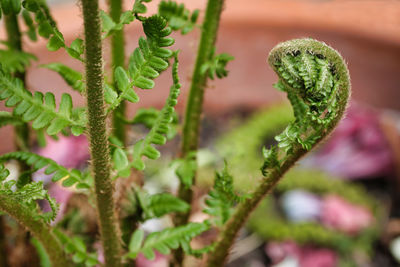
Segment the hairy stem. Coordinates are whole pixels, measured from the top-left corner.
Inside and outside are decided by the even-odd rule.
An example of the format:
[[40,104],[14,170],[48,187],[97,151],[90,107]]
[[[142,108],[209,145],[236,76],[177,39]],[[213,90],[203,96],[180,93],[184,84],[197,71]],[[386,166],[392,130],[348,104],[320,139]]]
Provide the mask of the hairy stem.
[[269,175],[263,178],[256,190],[252,195],[252,197],[247,199],[238,206],[228,222],[225,225],[219,236],[214,252],[209,257],[207,263],[207,267],[218,267],[223,266],[227,258],[230,249],[239,231],[244,225],[251,213],[262,199],[267,194],[271,191],[283,176],[294,164],[299,158],[308,151],[301,148],[298,148],[287,158],[279,170],[275,169],[269,173]]
[[[119,66],[124,67],[125,63],[125,51],[124,34],[123,30],[116,31],[112,34],[111,41],[112,70],[113,76],[115,68]],[[124,144],[126,143],[125,124],[122,118],[125,114],[125,101],[121,101],[120,105],[114,110],[113,115],[113,132],[114,136],[121,140]],[[122,0],[109,0],[110,14],[111,18],[118,24],[122,13]],[[116,84],[114,77],[113,78],[113,83]],[[114,87],[117,88],[117,86]]]
[[88,131],[90,143],[91,159],[91,166],[94,178],[97,209],[101,236],[104,252],[106,266],[110,266],[117,267],[121,266],[121,243],[115,211],[113,195],[113,185],[110,176],[111,162],[110,164],[109,148],[106,125],[106,115],[104,107],[103,86],[103,71],[102,48],[100,22],[98,0],[82,0],[82,5],[84,21],[86,64],[87,99],[88,113]]
[[1,210],[7,213],[12,217],[19,223],[33,234],[42,244],[49,256],[53,266],[74,266],[68,259],[63,249],[61,244],[57,238],[54,234],[50,226],[41,220],[34,219],[31,209],[25,206],[19,204],[16,200],[5,195],[0,195],[0,210]]
[[[202,111],[204,92],[207,82],[207,73],[201,73],[201,67],[209,60],[216,41],[220,18],[223,7],[224,0],[208,0],[204,21],[202,27],[202,31],[194,70],[188,99],[186,109],[183,131],[181,154],[182,158],[186,157],[189,153],[198,149],[200,126],[200,122]],[[193,195],[192,190],[181,184],[178,193],[179,197],[189,203],[191,203]],[[184,225],[188,220],[190,212],[178,215],[174,219],[175,225]],[[174,252],[174,262],[179,266],[183,259],[183,254],[181,249]]]

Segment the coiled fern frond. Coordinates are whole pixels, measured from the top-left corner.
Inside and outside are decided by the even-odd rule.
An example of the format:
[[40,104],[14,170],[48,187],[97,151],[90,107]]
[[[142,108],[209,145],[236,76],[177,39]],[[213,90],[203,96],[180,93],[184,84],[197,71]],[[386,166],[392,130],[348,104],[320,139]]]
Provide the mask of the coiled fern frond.
[[[0,195],[5,197],[10,198],[19,203],[28,207],[33,211],[36,211],[38,209],[36,200],[47,200],[51,208],[51,212],[42,213],[38,213],[34,212],[33,216],[35,220],[42,219],[47,223],[55,219],[58,211],[58,206],[54,198],[51,198],[48,193],[43,187],[43,182],[31,182],[19,187],[16,180],[5,180],[9,175],[9,171],[3,166],[5,165],[0,164]],[[17,187],[14,191],[13,186],[17,185]]]
[[251,212],[267,193],[271,191],[287,171],[305,154],[328,135],[335,127],[344,114],[350,94],[350,82],[348,69],[343,59],[337,51],[325,44],[312,39],[296,39],[279,44],[271,51],[268,60],[270,65],[278,75],[280,79],[276,87],[287,93],[293,107],[295,115],[295,121],[289,124],[282,134],[276,136],[277,145],[268,150],[264,149],[264,163],[261,169],[264,176],[249,198],[240,203],[234,213],[225,225],[219,236],[215,249],[208,259],[207,266],[212,267],[222,266],[227,258],[232,243],[238,232],[244,224]]
[[350,93],[349,73],[345,64],[339,53],[334,50],[327,45],[311,39],[299,39],[282,43],[272,50],[269,57],[269,63],[279,77],[279,82],[274,86],[281,90],[286,92],[294,111],[295,121],[289,124],[283,133],[275,137],[278,142],[277,146],[281,151],[274,147],[269,150],[264,150],[264,156],[265,160],[262,169],[264,176],[269,168],[279,168],[281,163],[298,148],[308,151],[334,128],[344,113]]

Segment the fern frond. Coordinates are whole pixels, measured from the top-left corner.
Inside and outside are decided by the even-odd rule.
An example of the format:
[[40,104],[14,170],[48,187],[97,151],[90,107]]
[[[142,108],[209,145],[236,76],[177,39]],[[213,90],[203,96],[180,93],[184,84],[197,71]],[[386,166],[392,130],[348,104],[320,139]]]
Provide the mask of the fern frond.
[[102,30],[104,34],[102,38],[104,39],[105,38],[109,36],[115,31],[117,31],[122,30],[124,25],[127,24],[131,23],[135,18],[132,11],[127,11],[122,13],[120,17],[119,22],[117,23],[105,12],[102,9],[100,12],[100,17],[102,21]]
[[30,66],[32,60],[37,60],[37,57],[32,54],[21,51],[15,50],[14,49],[4,50],[0,49],[0,61],[4,70],[11,73],[20,72],[24,72],[26,68]]
[[23,20],[27,28],[27,30],[25,33],[29,38],[32,41],[37,41],[36,26],[35,28],[34,22],[31,16],[30,12],[24,9],[22,12],[22,14]]
[[185,225],[173,228],[168,228],[162,231],[158,232],[154,232],[148,235],[144,241],[142,245],[140,245],[144,239],[144,235],[143,230],[140,229],[135,231],[132,236],[129,248],[129,252],[126,257],[134,259],[139,253],[143,253],[146,258],[151,260],[155,258],[154,250],[158,251],[162,254],[166,255],[170,253],[172,249],[176,249],[180,247],[187,251],[190,251],[190,243],[191,239],[197,236],[206,231],[210,228],[210,223],[207,221],[203,223],[189,223]]
[[54,199],[50,197],[46,190],[43,187],[43,182],[33,182],[26,184],[21,187],[17,187],[14,191],[13,188],[17,181],[13,180],[5,181],[8,175],[9,175],[9,171],[0,163],[0,194],[12,199],[17,202],[21,204],[21,203],[29,207],[33,210],[37,210],[38,209],[36,201],[39,200],[47,200],[51,207],[51,211],[46,213],[41,213],[35,214],[35,219],[43,219],[47,223],[55,219],[58,211],[58,206]]
[[58,29],[56,24],[54,20],[51,16],[47,5],[45,1],[29,0],[23,0],[23,7],[27,10],[35,14],[35,20],[37,24],[38,32],[39,35],[49,40],[47,44],[47,49],[50,51],[56,51],[61,48],[65,48],[68,54],[72,57],[82,61],[81,55],[83,54],[83,41],[79,39],[77,42],[73,42],[69,48],[66,44],[62,33]]
[[215,76],[216,76],[221,79],[222,78],[226,77],[228,74],[228,70],[226,70],[226,66],[228,62],[234,60],[234,57],[226,53],[215,55],[216,48],[214,47],[213,49],[210,58],[212,58],[201,66],[201,73],[203,74],[207,73],[210,79],[214,80]]
[[141,156],[145,156],[151,159],[156,159],[160,156],[160,152],[151,144],[162,145],[166,143],[166,139],[165,135],[169,132],[169,125],[173,120],[174,108],[177,103],[177,99],[180,93],[180,88],[181,86],[179,82],[178,71],[178,60],[177,53],[175,53],[174,58],[175,60],[172,69],[173,84],[170,89],[170,92],[165,104],[160,113],[154,125],[150,131],[144,139],[139,141],[134,145],[132,158],[133,156],[132,166],[139,170],[143,170],[145,166]]
[[63,78],[63,80],[75,90],[82,94],[85,90],[85,87],[83,81],[83,74],[63,64],[59,63],[52,63],[48,64],[44,64],[40,66],[56,72]]
[[53,161],[54,160],[30,152],[19,151],[0,155],[0,162],[4,162],[9,160],[14,159],[25,162],[27,165],[32,166],[33,171],[36,171],[45,167],[46,167],[44,173],[48,175],[52,174],[52,181],[55,182],[63,179],[63,186],[68,187],[77,184],[77,188],[89,188],[89,184],[86,182],[84,177],[80,171],[76,169],[69,170]]
[[196,25],[199,13],[199,10],[194,10],[191,15],[189,10],[185,8],[184,4],[179,4],[174,1],[161,1],[158,7],[158,14],[165,18],[168,22],[168,24],[172,30],[176,31],[181,30],[181,34],[186,34],[193,30]]
[[72,261],[76,264],[83,264],[88,267],[95,266],[99,264],[98,257],[97,253],[89,253],[85,244],[83,240],[76,236],[71,238],[59,230],[55,228],[54,232],[64,247],[65,252],[72,255]]
[[21,0],[5,0],[1,1],[1,9],[4,13],[6,15],[13,14],[17,14],[20,12],[21,8]]
[[23,124],[24,122],[22,119],[16,116],[12,116],[14,115],[10,113],[5,111],[0,111],[0,128],[7,125],[14,125],[14,126]]
[[208,214],[215,217],[215,224],[218,226],[222,226],[229,218],[231,214],[233,205],[248,197],[246,196],[239,196],[235,193],[233,183],[233,177],[229,174],[228,169],[227,163],[225,161],[225,166],[222,172],[216,172],[215,180],[213,188],[209,193],[205,201],[206,207],[203,211]]
[[71,126],[71,130],[74,135],[80,135],[84,131],[86,123],[85,110],[79,109],[72,110],[72,97],[68,94],[64,94],[63,93],[58,111],[56,111],[55,96],[51,93],[47,93],[44,95],[39,92],[35,92],[33,96],[30,92],[25,89],[21,80],[14,78],[0,69],[0,100],[6,100],[5,105],[8,107],[15,107],[14,114],[21,117],[26,122],[33,121],[32,127],[35,129],[47,128],[47,133],[50,135],[54,135],[58,133],[67,126]]
[[146,36],[146,39],[142,37],[139,40],[139,47],[135,49],[130,58],[129,65],[129,75],[132,80],[133,85],[139,88],[146,89],[150,89],[154,87],[153,79],[159,76],[161,72],[167,69],[169,65],[168,60],[173,54],[172,51],[166,48],[174,43],[174,39],[166,37],[171,34],[171,28],[167,26],[166,20],[160,16],[154,15],[144,20],[143,25],[143,29]]
[[144,221],[148,220],[148,219],[161,217],[169,213],[179,212],[182,213],[186,212],[190,209],[190,205],[178,198],[172,195],[167,193],[163,193],[151,195],[143,191],[136,189],[135,194],[139,204],[141,212],[141,220]]
[[142,14],[147,12],[147,7],[142,3],[147,3],[153,1],[151,0],[135,0],[135,2],[133,6],[132,12],[136,14]]
[[276,85],[277,88],[286,92],[293,108],[296,120],[288,125],[284,132],[274,138],[278,141],[277,146],[281,152],[265,151],[264,156],[265,161],[261,169],[265,176],[269,169],[279,169],[279,165],[276,165],[277,160],[270,157],[279,158],[279,162],[284,162],[288,155],[292,154],[294,150],[300,148],[308,151],[318,142],[331,131],[343,114],[350,91],[350,87],[348,71],[341,58],[337,52],[326,45],[310,39],[300,39],[283,43],[275,48],[271,53],[269,59],[270,64],[279,76],[280,80]]

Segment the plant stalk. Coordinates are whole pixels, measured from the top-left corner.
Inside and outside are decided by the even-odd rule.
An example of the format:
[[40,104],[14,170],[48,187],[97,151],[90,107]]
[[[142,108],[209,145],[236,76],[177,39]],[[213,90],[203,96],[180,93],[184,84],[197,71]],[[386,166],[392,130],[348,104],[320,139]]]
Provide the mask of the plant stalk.
[[275,169],[271,170],[266,177],[264,177],[250,198],[239,204],[234,213],[226,224],[225,224],[223,229],[219,235],[215,249],[209,256],[207,262],[207,267],[217,267],[224,266],[231,247],[234,242],[238,232],[244,225],[251,213],[265,196],[270,192],[284,175],[295,163],[298,159],[308,152],[308,151],[298,146],[293,152],[293,154],[289,155],[279,170]]
[[[113,32],[111,39],[111,47],[112,67],[113,83],[117,89],[116,82],[114,76],[114,69],[120,66],[123,67],[125,66],[125,50],[124,33],[123,29],[118,31]],[[122,118],[124,117],[126,108],[125,101],[121,101],[120,105],[114,110],[113,115],[113,133],[115,137],[116,137],[126,145],[126,137],[125,124]],[[124,0],[109,0],[110,14],[111,18],[117,23],[119,23],[123,8],[122,5]]]
[[[211,54],[216,42],[220,18],[224,3],[224,0],[208,0],[199,45],[189,94],[186,109],[183,130],[181,153],[180,157],[184,158],[190,153],[198,149],[200,126],[203,104],[204,93],[207,83],[208,73],[202,73],[201,68],[206,62],[210,60]],[[181,183],[178,193],[179,197],[188,203],[192,203],[193,193],[191,188],[187,188]],[[178,226],[187,223],[190,215],[190,210],[187,214],[177,214],[174,220],[175,225]],[[183,253],[181,249],[174,252],[174,262],[176,266],[181,266],[183,259]],[[193,185],[195,182],[195,176],[193,179]]]
[[[16,14],[12,13],[4,16],[5,22],[5,26],[7,34],[7,41],[11,49],[17,50],[18,51],[22,51],[22,47],[21,34]],[[24,151],[29,151],[29,140],[30,136],[28,123],[22,123],[24,124],[15,127],[15,143],[17,150]],[[25,85],[25,71],[21,72],[17,72],[13,74],[15,77],[20,79]],[[26,166],[22,166],[22,171],[27,170]]]
[[25,206],[20,205],[18,201],[5,195],[0,194],[0,210],[1,210],[7,213],[12,217],[19,223],[33,234],[42,244],[49,256],[53,266],[74,266],[68,259],[65,253],[61,244],[57,238],[52,231],[51,227],[47,224],[41,220],[37,220],[32,213],[31,209]]
[[115,206],[113,196],[113,186],[110,175],[110,171],[111,167],[109,146],[106,125],[106,114],[103,94],[104,90],[103,81],[103,70],[102,47],[98,0],[82,0],[82,5],[84,21],[86,64],[87,100],[88,114],[88,132],[90,144],[91,160],[91,167],[94,178],[97,210],[101,237],[104,253],[106,266],[118,267],[121,266],[121,242],[119,230],[115,212]]

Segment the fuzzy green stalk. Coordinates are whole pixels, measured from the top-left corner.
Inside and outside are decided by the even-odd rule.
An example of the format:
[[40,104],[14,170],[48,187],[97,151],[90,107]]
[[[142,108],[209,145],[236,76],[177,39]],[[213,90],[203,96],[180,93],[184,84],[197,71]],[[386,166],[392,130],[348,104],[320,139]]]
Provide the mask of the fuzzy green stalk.
[[[5,20],[5,24],[7,35],[7,41],[11,49],[22,51],[22,47],[21,34],[17,18],[17,14],[11,13],[4,16]],[[29,138],[30,136],[29,131],[29,127],[27,123],[22,123],[24,124],[15,127],[15,143],[18,150],[25,151],[29,151]],[[25,72],[17,72],[13,75],[20,79],[25,83]],[[22,171],[27,169],[26,166],[22,166]]]
[[[343,116],[347,105],[351,90],[350,80],[347,67],[343,59],[338,52],[323,43],[310,39],[299,39],[288,41],[278,45],[271,52],[268,59],[271,66],[288,89],[288,94],[293,93],[300,98],[304,96],[304,91],[291,87],[290,83],[285,80],[286,78],[280,72],[278,62],[287,55],[303,54],[318,55],[328,60],[330,64],[330,68],[335,74],[338,79],[339,89],[334,94],[335,110],[330,112],[336,115],[323,128],[318,131],[318,139],[313,143],[311,148],[307,148],[297,143],[292,143],[291,152],[284,157],[278,166],[272,166],[261,180],[251,196],[251,197],[240,203],[231,217],[224,226],[218,237],[216,246],[214,251],[209,255],[206,266],[211,267],[218,267],[223,266],[229,254],[230,249],[239,231],[245,224],[249,216],[266,194],[270,193],[284,175],[302,156],[308,152],[332,132]],[[320,102],[314,102],[307,97],[304,103],[313,107]],[[304,136],[310,133],[303,133]],[[320,116],[325,116],[323,112]]]
[[88,118],[88,132],[90,144],[91,162],[91,167],[94,179],[95,186],[96,202],[101,238],[104,252],[106,266],[118,267],[121,266],[121,242],[119,230],[115,212],[115,206],[113,196],[113,186],[110,175],[111,166],[109,146],[106,125],[106,116],[104,98],[102,44],[98,0],[82,0],[82,6],[84,22],[86,69],[86,78]]
[[[180,157],[184,158],[192,152],[197,151],[198,147],[201,117],[203,105],[204,92],[207,84],[208,73],[202,73],[201,68],[211,58],[213,49],[216,42],[220,18],[224,3],[224,0],[208,0],[206,11],[202,28],[201,36],[200,40],[189,94],[186,109],[183,130],[181,153]],[[179,197],[188,203],[192,203],[193,194],[192,190],[181,183],[178,193]],[[176,226],[186,224],[190,215],[190,210],[188,213],[176,215],[174,222]],[[182,262],[183,258],[183,254],[182,250],[177,250],[174,254],[174,262],[179,266]],[[193,183],[195,183],[195,178],[193,178]]]
[[[111,46],[112,68],[112,75],[114,75],[114,69],[120,66],[124,68],[125,62],[125,51],[124,34],[123,30],[114,31],[111,37]],[[126,105],[123,100],[118,107],[114,110],[113,115],[113,133],[115,137],[116,137],[125,144],[126,142],[126,137],[125,124],[123,118],[125,114]],[[118,24],[122,13],[122,0],[109,0],[110,14],[111,18]],[[113,76],[113,83],[116,84],[115,78]],[[114,87],[117,88],[117,86]]]
[[62,245],[54,234],[50,226],[43,221],[39,219],[35,218],[35,214],[33,214],[31,209],[26,206],[21,205],[18,201],[7,195],[0,194],[0,210],[5,212],[15,219],[22,226],[32,233],[41,243],[45,249],[48,254],[53,266],[73,266],[73,264],[68,260],[67,256],[64,252]]

